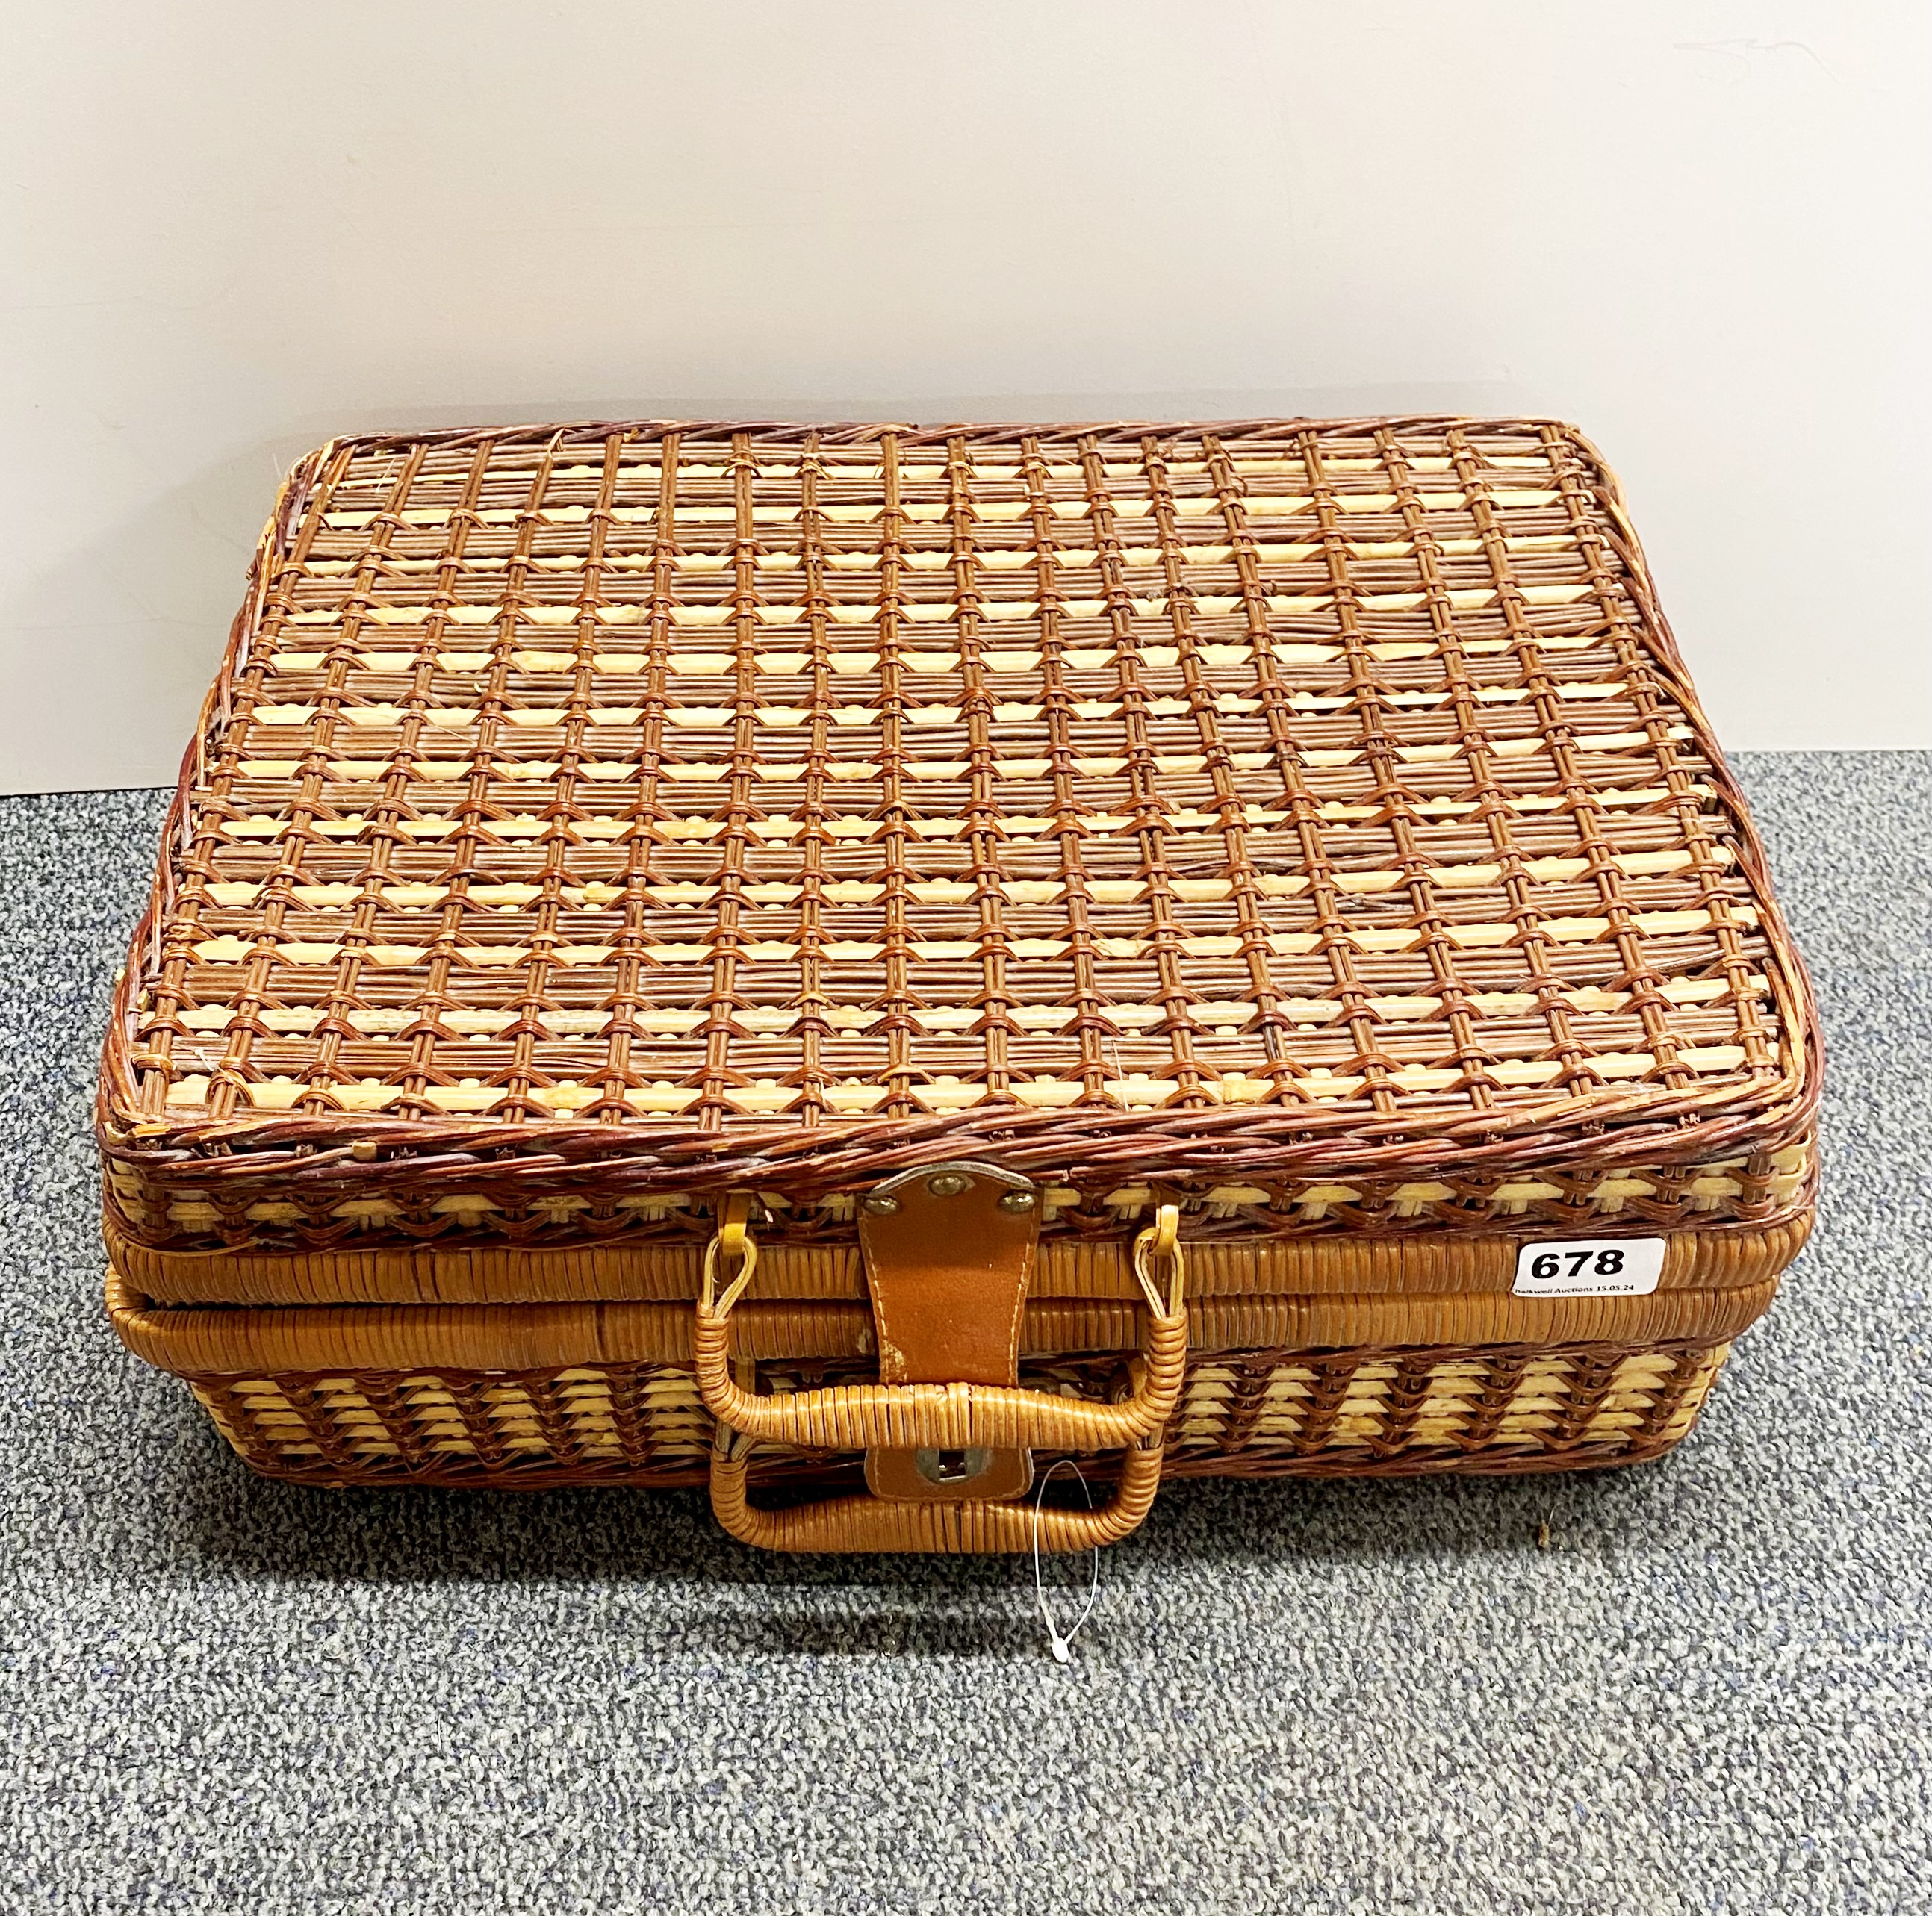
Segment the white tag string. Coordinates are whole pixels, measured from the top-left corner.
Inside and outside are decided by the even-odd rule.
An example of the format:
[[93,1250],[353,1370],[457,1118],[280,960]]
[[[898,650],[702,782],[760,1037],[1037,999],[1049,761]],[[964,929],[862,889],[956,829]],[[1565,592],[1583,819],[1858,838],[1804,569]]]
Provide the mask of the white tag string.
[[1096,1601],[1100,1576],[1100,1549],[1096,1545],[1092,1551],[1091,1576],[1085,1601],[1070,1629],[1063,1635],[1058,1628],[1048,1606],[1041,1570],[1040,1535],[1044,1495],[1054,1472],[1063,1467],[1071,1470],[1080,1485],[1089,1510],[1093,1507],[1091,1493],[1077,1464],[1070,1459],[1061,1459],[1050,1465],[1037,1486],[1034,1507],[1032,1531],[1033,1565],[1037,1610],[1047,1632],[1054,1660],[1064,1665],[1070,1663],[1072,1641],[1091,1616]]

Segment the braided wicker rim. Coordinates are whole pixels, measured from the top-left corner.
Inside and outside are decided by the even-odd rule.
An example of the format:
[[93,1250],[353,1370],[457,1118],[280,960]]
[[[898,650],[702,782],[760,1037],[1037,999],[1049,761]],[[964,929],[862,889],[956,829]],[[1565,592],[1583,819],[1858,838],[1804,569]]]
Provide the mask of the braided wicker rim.
[[[265,1177],[286,1189],[355,1188],[424,1198],[454,1188],[524,1192],[582,1166],[614,1192],[713,1191],[749,1183],[806,1195],[857,1188],[928,1157],[941,1145],[1088,1189],[1137,1178],[1274,1178],[1425,1171],[1432,1177],[1586,1159],[1594,1165],[1702,1159],[1806,1135],[1819,1096],[1819,1035],[1809,986],[1771,891],[1762,850],[1659,609],[1613,477],[1572,428],[1542,420],[1246,421],[1190,424],[914,427],[701,421],[589,423],[332,442],[291,476],[258,553],[246,602],[184,761],[149,905],[117,991],[97,1103],[97,1132],[111,1156],[164,1185],[244,1183]],[[819,456],[872,448],[889,474],[910,451],[944,452],[952,543],[970,547],[970,505],[963,504],[974,458],[1004,451],[1038,503],[1046,462],[1078,463],[1099,514],[1111,453],[1138,460],[1169,581],[1180,580],[1172,473],[1186,462],[1208,471],[1234,580],[1226,615],[1198,609],[1221,603],[1175,583],[1160,643],[1178,649],[1205,770],[1192,775],[1204,802],[1219,805],[1233,901],[1222,914],[1238,939],[1257,1015],[1247,1052],[1272,1075],[1265,1098],[1216,1102],[1178,1033],[1198,995],[1175,968],[1172,874],[1160,863],[1161,840],[1150,826],[1161,1003],[1169,1016],[1160,1039],[1180,1060],[1180,1094],[1153,1110],[1112,1096],[1093,1000],[1084,997],[1077,1033],[1078,1102],[1032,1109],[1005,1094],[975,1108],[921,1111],[906,1093],[916,1075],[896,1034],[886,1115],[844,1115],[807,1102],[780,1118],[748,1115],[730,1102],[731,961],[716,961],[706,1024],[690,1037],[689,1069],[703,1075],[696,1117],[640,1114],[610,1100],[596,1120],[545,1114],[526,1065],[532,1041],[518,1040],[512,1120],[329,1109],[326,1094],[284,1114],[233,1108],[248,1061],[218,1073],[200,1111],[172,1109],[169,1021],[194,997],[184,910],[220,834],[278,622],[292,602],[284,574],[311,545],[333,489],[362,460],[400,461],[409,475],[454,451],[472,453],[471,500],[496,454],[538,452],[537,499],[566,449],[602,454],[600,511],[612,496],[622,454],[653,448],[661,473],[695,448],[727,460],[739,507],[730,616],[734,621],[738,742],[724,823],[741,878],[752,769],[742,758],[755,709],[752,497],[760,454],[793,454],[808,489]],[[1316,675],[1324,691],[1340,685],[1370,759],[1378,826],[1391,832],[1418,935],[1414,977],[1432,974],[1453,1041],[1455,1083],[1413,1096],[1396,1082],[1383,1033],[1348,957],[1366,909],[1346,902],[1323,847],[1318,806],[1295,743],[1282,730],[1304,678],[1260,664],[1264,716],[1274,726],[1282,802],[1310,850],[1315,941],[1332,974],[1362,1087],[1357,1095],[1318,1102],[1299,1077],[1302,1048],[1256,940],[1276,918],[1261,906],[1231,805],[1243,796],[1208,694],[1222,682],[1188,664],[1225,625],[1257,656],[1304,643],[1300,613],[1276,615],[1256,555],[1269,550],[1254,528],[1268,502],[1234,475],[1242,455],[1274,454],[1300,462],[1310,565],[1326,568],[1322,632],[1346,676]],[[1396,613],[1432,640],[1455,706],[1454,745],[1517,901],[1516,942],[1531,950],[1528,981],[1560,1067],[1548,1090],[1500,1094],[1448,928],[1454,902],[1420,876],[1413,828],[1425,815],[1393,742],[1408,724],[1378,678],[1365,595],[1337,511],[1351,495],[1326,473],[1342,449],[1380,462],[1377,481],[1391,502],[1371,530],[1405,534],[1418,604]],[[1496,802],[1495,747],[1521,707],[1476,701],[1464,638],[1470,629],[1499,630],[1540,712],[1535,748],[1556,769],[1543,793],[1578,828],[1586,871],[1619,961],[1603,972],[1642,1024],[1652,1062],[1636,1083],[1611,1081],[1594,1069],[1593,1048],[1559,1003],[1538,910]],[[1544,649],[1553,635],[1614,654],[1624,697],[1635,705],[1647,773],[1665,793],[1649,817],[1671,823],[1682,877],[1621,877],[1594,788],[1576,772],[1578,724],[1558,709]],[[1646,902],[1665,898],[1704,913],[1715,944],[1706,968],[1725,979],[1735,1063],[1700,1073],[1670,1027],[1669,968],[1635,923]],[[1448,546],[1424,518],[1414,448],[1445,448],[1488,579],[1490,624],[1462,618],[1446,585]],[[1584,613],[1558,617],[1533,603],[1511,556],[1516,527],[1551,527],[1580,556]],[[672,646],[669,532],[660,526],[652,591],[643,606],[656,690],[644,694],[652,765],[663,762],[665,650]],[[982,898],[998,872],[986,796],[997,741],[970,688],[970,872]],[[1540,450],[1555,481],[1546,502],[1511,515],[1484,465],[1490,442]],[[824,532],[808,499],[800,534],[812,578],[806,610],[822,695],[830,601],[812,541]],[[954,619],[969,679],[985,640],[975,583]],[[988,1030],[1016,1048],[1012,985],[992,966]],[[1120,658],[1154,643],[1114,590],[1108,602]],[[1049,588],[1028,646],[1048,659],[1066,649]],[[285,796],[315,817],[324,776],[318,746]],[[1152,764],[1127,753],[1143,823],[1161,812]],[[579,693],[593,639],[595,581],[578,602]],[[513,617],[489,641],[500,691],[517,640]],[[520,577],[530,556],[535,506],[509,562]],[[1148,705],[1130,671],[1124,724]],[[351,982],[325,997],[333,1012],[358,1001]],[[638,1003],[636,967],[617,997],[626,1016]],[[1102,572],[1122,549],[1115,529],[1100,538]],[[896,567],[901,526],[888,515],[886,560]],[[823,727],[814,736],[813,778],[826,771]],[[888,1009],[904,1012],[903,971]],[[453,1075],[447,1056],[420,1083]],[[806,802],[811,817],[825,814],[823,790]]]

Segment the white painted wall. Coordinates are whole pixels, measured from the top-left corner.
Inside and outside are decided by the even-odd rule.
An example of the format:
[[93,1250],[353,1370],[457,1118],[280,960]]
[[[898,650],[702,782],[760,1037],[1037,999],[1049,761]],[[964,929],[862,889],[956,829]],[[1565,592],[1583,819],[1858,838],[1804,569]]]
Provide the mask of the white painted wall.
[[349,428],[631,414],[878,418],[1193,416],[1419,409],[1558,412],[1583,424],[1621,469],[1679,634],[1722,730],[1739,748],[1932,745],[1932,594],[1927,592],[1931,9],[1914,0],[1294,0],[1203,5],[1123,0],[815,0],[812,6],[606,0],[325,0],[308,7],[67,0],[12,16],[0,80],[1,790],[82,789],[170,781],[279,472],[311,442]]

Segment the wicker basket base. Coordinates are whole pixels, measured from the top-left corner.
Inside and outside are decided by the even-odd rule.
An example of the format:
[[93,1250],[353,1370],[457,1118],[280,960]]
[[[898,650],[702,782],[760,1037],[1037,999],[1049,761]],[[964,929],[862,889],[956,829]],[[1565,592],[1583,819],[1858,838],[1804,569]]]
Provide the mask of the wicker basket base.
[[[1730,1347],[1726,1342],[1678,1342],[1650,1345],[1481,1346],[1202,1353],[1190,1362],[1183,1404],[1167,1429],[1165,1474],[1250,1477],[1549,1471],[1638,1462],[1662,1454],[1692,1426]],[[596,1484],[664,1488],[701,1486],[707,1479],[714,1432],[688,1366],[632,1363],[508,1373],[449,1369],[190,1377],[188,1382],[227,1441],[255,1471],[278,1479],[330,1486],[416,1484],[534,1489]],[[754,1457],[754,1481],[806,1490],[846,1486],[850,1463],[836,1455],[767,1448]],[[1106,1396],[1117,1382],[1120,1359],[1072,1360],[1030,1369],[1026,1382]],[[761,1366],[766,1387],[784,1390],[838,1380],[845,1366],[783,1364]],[[1118,1459],[1090,1460],[1102,1479]]]

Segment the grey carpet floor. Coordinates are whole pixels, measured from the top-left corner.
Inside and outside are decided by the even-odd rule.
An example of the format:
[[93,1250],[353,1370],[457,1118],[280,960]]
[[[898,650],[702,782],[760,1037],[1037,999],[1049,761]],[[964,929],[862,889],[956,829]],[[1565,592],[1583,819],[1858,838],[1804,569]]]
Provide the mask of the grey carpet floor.
[[5,1447],[12,1479],[0,1539],[0,1906],[19,1911],[448,1912],[658,1910],[1488,1912],[1896,1912],[1932,1908],[1927,1784],[1932,1681],[1926,1382],[1932,757],[1786,755],[1742,764],[1823,1000],[1832,1054],[1824,1220],[1771,1319],[1748,1336],[1692,1441],[1665,1464],[1581,1480],[1171,1487],[1144,1533],[1106,1556],[1100,1611],[1065,1669],[1046,1656],[1024,1564],[760,1560],[717,1535],[698,1495],[313,1493],[248,1479],[176,1385],[124,1357],[101,1320],[88,1108],[104,994],[144,883],[159,798],[143,793],[9,801],[2,805]]

